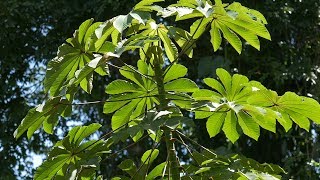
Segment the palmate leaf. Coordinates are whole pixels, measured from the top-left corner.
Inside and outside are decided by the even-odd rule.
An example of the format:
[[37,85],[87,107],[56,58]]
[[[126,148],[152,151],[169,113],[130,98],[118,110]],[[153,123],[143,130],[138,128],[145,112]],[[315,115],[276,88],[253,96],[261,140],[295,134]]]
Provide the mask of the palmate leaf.
[[20,137],[23,133],[27,131],[27,137],[30,139],[33,133],[43,125],[44,131],[52,135],[54,127],[57,125],[59,115],[64,113],[64,112],[69,110],[67,109],[72,107],[68,104],[70,104],[67,100],[63,99],[60,97],[56,97],[50,99],[43,104],[36,107],[30,110],[19,126],[14,132],[14,136],[16,139]]
[[[200,1],[178,1],[178,3],[170,5],[169,7],[162,9],[158,12],[164,17],[176,15],[176,20],[182,20],[197,17],[201,17],[201,19],[196,20],[190,28],[190,34],[194,34],[194,38],[196,39],[202,35],[207,29],[210,29],[211,41],[215,52],[219,49],[222,40],[222,36],[231,44],[236,51],[240,54],[242,50],[242,43],[239,37],[241,37],[252,46],[260,51],[260,44],[258,36],[270,40],[271,38],[269,33],[265,26],[267,22],[263,15],[259,12],[243,6],[239,3],[235,2],[229,5],[224,4],[220,1],[216,0],[214,5],[208,0],[203,1],[199,0]],[[211,29],[207,27],[211,25]]]
[[[156,85],[153,80],[147,77],[155,75],[151,67],[147,65],[144,61],[140,60],[138,63],[138,70],[135,71],[128,67],[124,67],[120,72],[123,76],[132,81],[132,82],[127,81],[123,80],[117,80],[110,83],[106,88],[106,93],[114,95],[108,99],[111,102],[106,102],[104,106],[104,113],[107,113],[116,111],[112,118],[112,127],[114,130],[120,127],[128,122],[129,120],[137,118],[139,116],[143,115],[143,112],[154,107],[154,104],[158,104],[158,101],[156,97],[157,90]],[[117,107],[112,109],[112,111],[109,110],[109,106],[110,107],[117,103],[121,103]],[[145,77],[143,77],[137,72],[142,70],[145,74]]]
[[243,133],[252,138],[258,140],[260,133],[260,127],[261,127],[272,132],[276,132],[276,120],[288,131],[292,125],[292,121],[302,128],[308,131],[310,126],[310,119],[316,123],[320,124],[320,106],[318,102],[310,98],[299,96],[289,91],[282,96],[278,96],[276,92],[267,89],[257,82],[249,81],[247,77],[241,75],[235,74],[232,76],[226,71],[222,69],[217,69],[216,73],[220,81],[210,78],[203,79],[205,83],[215,91],[205,90],[200,90],[193,93],[193,96],[198,102],[203,101],[203,103],[197,104],[193,107],[196,119],[208,118],[206,126],[210,137],[217,135],[222,129],[230,141],[234,143],[240,136],[240,132],[237,130],[241,128]]
[[46,161],[36,170],[34,178],[36,180],[48,179],[71,178],[76,179],[91,178],[95,176],[95,172],[99,169],[99,163],[101,159],[100,155],[107,152],[107,143],[101,140],[94,141],[96,140],[89,141],[82,143],[83,140],[98,130],[102,126],[99,124],[92,124],[88,126],[78,126],[73,128],[63,140],[57,142]]
[[[49,62],[44,83],[45,90],[50,92],[50,96],[56,96],[60,94],[62,87],[68,85],[69,81],[75,82],[75,86],[76,85],[80,84],[81,88],[90,94],[92,87],[92,79],[93,75],[92,73],[95,69],[100,75],[104,75],[108,74],[108,71],[104,69],[105,65],[103,62],[97,63],[95,61],[91,62],[91,60],[95,59],[92,53],[94,52],[105,53],[106,50],[112,52],[113,52],[114,48],[115,47],[105,48],[111,44],[106,43],[102,44],[99,48],[96,48],[94,42],[98,39],[95,35],[95,30],[102,24],[99,22],[93,24],[93,19],[89,19],[81,24],[78,30],[74,32],[74,37],[67,40],[67,44],[60,45],[58,52],[57,57]],[[79,73],[82,75],[78,77],[77,71],[84,68],[88,71],[88,66],[91,67],[90,71],[87,73]]]
[[311,98],[299,96],[292,92],[287,92],[282,96],[278,96],[276,92],[268,90],[264,90],[259,93],[258,92],[248,99],[249,103],[254,105],[259,106],[265,109],[270,109],[274,112],[272,118],[277,120],[285,129],[287,132],[291,127],[292,123],[291,121],[295,122],[297,125],[306,130],[309,131],[310,125],[310,120],[311,120],[318,124],[320,123],[320,107],[317,101]]
[[185,165],[184,169],[186,169],[187,173],[193,179],[215,179],[219,180],[230,179],[242,179],[246,180],[257,179],[272,179],[277,180],[281,179],[281,175],[286,172],[282,168],[277,165],[271,164],[261,164],[254,160],[237,154],[219,155],[216,154],[211,151],[204,151],[200,153],[195,151],[192,154],[194,160],[201,165],[197,167],[193,165]]
[[[128,122],[144,115],[146,111],[151,109],[159,104],[157,85],[153,79],[154,73],[152,67],[142,60],[138,60],[137,70],[130,66],[124,66],[120,71],[121,74],[131,81],[123,80],[117,80],[110,83],[106,88],[106,93],[110,94],[111,96],[104,105],[104,113],[110,113],[115,112],[112,118],[111,123],[114,130],[124,126]],[[165,72],[164,83],[164,87],[167,94],[163,95],[170,101],[175,95],[181,98],[181,100],[188,98],[188,96],[184,96],[180,97],[180,93],[194,92],[199,89],[193,81],[182,77],[186,75],[187,69],[181,65],[175,64]]]

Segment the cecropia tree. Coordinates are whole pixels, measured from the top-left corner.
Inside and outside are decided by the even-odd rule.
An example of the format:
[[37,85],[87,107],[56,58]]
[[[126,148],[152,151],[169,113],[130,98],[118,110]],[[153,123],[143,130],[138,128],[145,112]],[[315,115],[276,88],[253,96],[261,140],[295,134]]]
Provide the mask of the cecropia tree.
[[[217,78],[203,78],[205,88],[200,89],[196,83],[186,77],[189,68],[179,64],[183,56],[193,57],[193,51],[197,51],[196,42],[205,33],[210,33],[213,49],[217,52],[224,38],[240,55],[243,42],[259,50],[261,45],[258,37],[270,40],[270,35],[265,26],[267,22],[263,15],[257,11],[243,6],[239,3],[225,4],[218,0],[212,2],[208,0],[181,0],[166,7],[159,6],[163,0],[141,0],[128,14],[117,16],[104,22],[94,22],[93,19],[85,20],[66,43],[60,46],[56,57],[49,62],[44,83],[44,89],[50,97],[42,104],[30,110],[13,135],[18,138],[26,132],[29,139],[36,130],[42,128],[47,133],[52,134],[60,116],[66,117],[70,115],[73,106],[80,103],[73,100],[78,91],[92,92],[94,76],[109,75],[108,67],[117,67],[123,78],[119,78],[106,85],[105,93],[108,98],[103,105],[104,113],[112,115],[110,132],[106,132],[97,140],[88,137],[95,133],[102,125],[95,123],[85,126],[76,126],[60,141],[56,143],[45,161],[37,170],[34,176],[35,180],[55,179],[174,179],[280,179],[284,170],[277,165],[263,164],[237,154],[220,155],[189,138],[181,128],[194,125],[192,119],[206,119],[206,127],[210,137],[216,136],[222,130],[230,142],[235,143],[242,134],[258,141],[261,128],[275,133],[277,121],[287,132],[292,126],[293,122],[308,132],[310,125],[310,120],[320,124],[320,104],[311,98],[300,96],[292,92],[288,92],[281,96],[256,81],[251,81],[245,76],[238,74],[232,74],[221,68],[216,69]],[[114,146],[128,140],[136,142],[147,140],[148,136],[152,141],[152,148],[146,149],[139,162],[128,159],[122,161],[118,167],[124,172],[114,177],[102,177],[99,173],[100,162],[112,157],[120,151],[112,152]],[[193,22],[188,31],[167,23],[165,18],[173,18],[177,21],[189,20]],[[190,157],[190,161],[184,163],[178,159],[176,144],[182,144]],[[137,57],[136,66],[127,64],[122,58],[124,52]],[[167,155],[162,163],[155,163],[159,153]],[[161,144],[165,144],[166,149],[157,149]],[[92,104],[96,102],[87,102],[79,104]],[[182,112],[188,112],[188,116],[184,116]]]

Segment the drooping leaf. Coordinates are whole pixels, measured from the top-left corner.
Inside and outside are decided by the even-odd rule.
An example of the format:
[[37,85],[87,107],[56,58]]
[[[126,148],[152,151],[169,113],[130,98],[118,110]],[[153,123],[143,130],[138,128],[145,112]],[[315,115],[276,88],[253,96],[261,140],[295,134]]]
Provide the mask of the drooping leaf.
[[47,102],[34,108],[30,110],[17,129],[15,130],[14,135],[15,138],[19,138],[25,131],[27,131],[27,135],[29,139],[30,139],[33,133],[43,125],[44,129],[47,133],[52,134],[53,132],[53,128],[57,125],[58,119],[59,114],[62,114],[64,110],[68,107],[68,101],[60,97],[50,98]]
[[237,130],[237,120],[234,112],[229,111],[226,116],[226,118],[222,129],[226,135],[229,140],[233,143],[238,140],[238,139],[240,136]]
[[226,116],[226,113],[215,113],[209,117],[206,125],[207,129],[208,132],[210,137],[214,137],[215,136],[220,132],[224,121]]
[[216,51],[219,49],[219,48],[221,44],[222,40],[222,38],[219,30],[217,26],[218,26],[216,22],[214,21],[213,23],[212,21],[210,33],[211,38],[211,42],[215,52]]
[[257,142],[259,135],[260,137],[260,129],[258,123],[256,123],[254,119],[247,114],[243,112],[239,112],[238,119],[239,124],[241,127],[244,133],[245,134],[250,137],[256,140]]
[[159,34],[158,34],[162,41],[164,45],[165,51],[168,58],[171,62],[175,61],[178,55],[178,51],[176,47],[169,37],[168,36],[168,32],[167,30],[162,28],[158,28],[158,30]]
[[57,172],[61,170],[64,165],[70,162],[71,158],[71,155],[69,154],[64,154],[57,156],[53,159],[48,161],[45,161],[37,170],[34,176],[34,179],[36,180],[51,179],[55,176]]

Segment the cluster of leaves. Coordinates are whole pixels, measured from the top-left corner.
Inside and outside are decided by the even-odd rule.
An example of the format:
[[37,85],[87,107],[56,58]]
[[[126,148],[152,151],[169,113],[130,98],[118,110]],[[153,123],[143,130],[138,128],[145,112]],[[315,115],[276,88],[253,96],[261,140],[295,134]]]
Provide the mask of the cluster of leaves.
[[[101,124],[94,123],[88,126],[78,126],[73,128],[63,140],[57,142],[49,154],[47,159],[37,170],[33,178],[37,180],[46,179],[57,179],[61,178],[66,179],[92,179],[96,176],[96,171],[99,170],[99,164],[101,160],[101,156],[106,153],[110,153],[106,150],[108,146],[108,142],[103,140],[90,140],[85,142],[81,142],[86,138],[87,138],[101,127]],[[97,179],[102,179],[101,177]]]
[[206,178],[214,177],[216,179],[242,179],[246,180],[255,179],[281,179],[281,176],[278,175],[286,172],[283,169],[276,165],[270,164],[261,164],[254,160],[237,154],[219,155],[210,150],[205,150],[200,153],[196,151],[192,153],[192,155],[198,166],[194,165],[186,165],[184,168],[186,169],[186,173],[194,179]]
[[[236,74],[232,76],[223,69],[218,69],[217,74],[221,83],[215,79],[207,78],[203,81],[215,91],[201,89],[192,81],[184,77],[187,73],[187,68],[176,63],[182,53],[192,57],[195,40],[210,28],[211,42],[215,51],[220,47],[223,36],[234,48],[240,54],[242,49],[242,43],[238,35],[255,48],[260,49],[259,36],[270,40],[270,36],[265,27],[266,21],[262,14],[254,10],[249,9],[238,3],[227,5],[218,0],[214,3],[204,0],[180,1],[166,8],[152,4],[163,0],[143,0],[135,6],[133,11],[126,15],[120,15],[103,23],[99,22],[93,23],[92,19],[85,21],[74,34],[73,38],[69,38],[59,49],[57,57],[49,63],[44,84],[45,91],[50,93],[51,98],[42,105],[31,110],[16,131],[15,135],[17,139],[27,130],[28,138],[43,125],[45,131],[51,134],[58,121],[58,115],[66,116],[70,113],[74,95],[79,87],[90,94],[93,87],[92,83],[94,71],[102,76],[107,75],[109,66],[117,67],[112,63],[112,59],[119,58],[126,51],[134,55],[134,49],[139,49],[140,59],[137,63],[137,69],[123,62],[123,66],[119,68],[120,74],[129,80],[116,80],[107,85],[106,92],[110,95],[104,106],[104,113],[114,113],[111,120],[111,126],[115,135],[111,137],[109,144],[102,140],[85,142],[81,144],[82,140],[97,130],[101,126],[97,124],[72,129],[66,138],[56,144],[49,156],[47,161],[40,166],[35,175],[36,179],[65,177],[69,176],[75,179],[88,178],[93,178],[100,162],[102,153],[108,152],[110,145],[131,136],[134,141],[140,140],[146,129],[156,143],[161,143],[161,138],[165,137],[167,148],[167,162],[159,165],[149,172],[149,165],[157,156],[159,152],[155,147],[145,152],[141,159],[142,165],[137,169],[132,161],[124,161],[119,167],[125,171],[133,178],[146,178],[152,179],[159,176],[180,177],[180,164],[175,153],[175,147],[172,132],[178,127],[182,127],[186,122],[179,109],[185,109],[195,113],[196,119],[208,118],[207,129],[211,137],[223,130],[229,140],[234,143],[240,136],[238,130],[240,126],[244,134],[257,140],[260,133],[260,127],[275,132],[276,120],[288,131],[291,127],[293,121],[308,131],[310,124],[309,119],[320,124],[320,117],[316,114],[320,109],[320,105],[314,100],[291,93],[287,93],[281,96],[244,76]],[[234,178],[265,177],[275,177],[284,171],[276,166],[274,172],[266,166],[238,156],[230,156],[223,160],[212,159],[198,160],[203,167],[198,168],[188,168],[187,174],[191,174],[195,176],[221,178],[226,176]],[[190,32],[178,28],[155,23],[150,14],[153,10],[165,17],[176,15],[176,20],[183,20],[193,18],[198,18],[190,28]],[[163,68],[166,61],[171,63],[167,68]],[[155,116],[150,118],[150,114],[154,113],[153,109],[157,110]],[[167,166],[168,173],[163,170]],[[177,45],[181,48],[180,54]],[[193,93],[191,97],[188,93]]]
[[292,121],[302,128],[308,131],[310,128],[310,119],[316,123],[320,124],[320,105],[316,100],[307,97],[299,96],[292,92],[288,92],[281,96],[280,96],[275,92],[266,88],[258,82],[254,81],[249,81],[248,78],[242,75],[236,74],[232,76],[226,71],[222,69],[217,69],[216,73],[219,78],[220,82],[211,78],[204,79],[205,84],[212,88],[214,91],[205,89],[194,92],[193,97],[197,100],[208,101],[202,107],[198,107],[195,111],[196,119],[208,118],[207,125],[207,129],[210,136],[212,137],[218,134],[222,128],[228,139],[234,143],[239,137],[239,130],[242,129],[242,132],[257,141],[260,134],[260,126],[265,129],[272,132],[276,133],[276,122],[279,122],[284,128],[286,132],[289,131],[292,126]]

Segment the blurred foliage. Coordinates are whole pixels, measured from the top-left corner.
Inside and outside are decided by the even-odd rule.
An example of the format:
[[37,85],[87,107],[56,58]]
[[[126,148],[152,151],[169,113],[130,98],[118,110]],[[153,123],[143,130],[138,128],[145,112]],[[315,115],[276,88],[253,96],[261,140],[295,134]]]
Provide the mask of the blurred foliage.
[[[45,96],[40,90],[46,62],[55,56],[57,48],[66,38],[71,37],[74,30],[78,28],[80,23],[91,17],[98,21],[103,21],[118,14],[127,13],[137,1],[109,0],[69,0],[43,1],[25,0],[7,0],[0,2],[0,81],[2,82],[0,94],[0,115],[1,119],[0,134],[0,148],[1,178],[8,179],[31,175],[33,166],[30,157],[31,151],[39,154],[46,152],[51,145],[58,140],[58,136],[45,135],[45,133],[36,133],[28,144],[26,138],[22,138],[18,141],[14,140],[12,134],[31,105],[40,103]],[[183,61],[184,65],[189,67],[188,77],[203,85],[205,85],[197,79],[205,77],[214,77],[215,68],[222,67],[246,75],[251,79],[258,80],[267,87],[275,90],[281,94],[286,91],[291,91],[318,99],[320,87],[318,78],[320,71],[320,4],[318,0],[290,0],[286,1],[274,0],[246,0],[240,1],[243,5],[260,11],[265,16],[269,23],[267,27],[270,32],[272,40],[271,42],[261,39],[261,49],[260,53],[250,46],[243,46],[244,52],[239,56],[231,46],[225,46],[214,53],[210,44],[210,38],[208,34],[197,44],[198,50],[191,61],[186,55]],[[284,167],[288,174],[286,178],[301,179],[316,179],[320,177],[319,167],[318,163],[320,159],[318,137],[320,130],[316,125],[312,127],[311,133],[293,128],[290,132],[285,134],[279,126],[277,135],[263,130],[258,142],[242,137],[238,143],[232,146],[221,134],[210,139],[205,129],[205,121],[196,120],[196,127],[192,129],[186,129],[185,133],[190,135],[194,139],[210,148],[217,149],[224,152],[231,151],[243,154],[260,162],[266,162],[278,164]],[[75,107],[72,120],[84,124],[89,121],[98,122],[105,124],[110,123],[110,117],[101,114],[102,109],[97,109],[92,106]],[[139,143],[114,159],[102,162],[101,172],[110,173],[109,169],[116,169],[120,158],[128,155],[134,158],[142,155],[142,147],[151,145]],[[113,73],[111,68],[112,76],[101,79],[95,79],[95,87],[89,99],[94,100],[104,100],[104,87],[99,87],[99,81],[107,81],[117,78],[118,74]],[[54,134],[60,136],[65,135],[71,124],[64,119]],[[189,160],[184,154],[180,154],[182,160]],[[132,57],[125,57],[125,61],[130,63]],[[84,99],[84,94],[76,98],[80,101]],[[104,126],[101,131],[107,131],[111,128]]]

